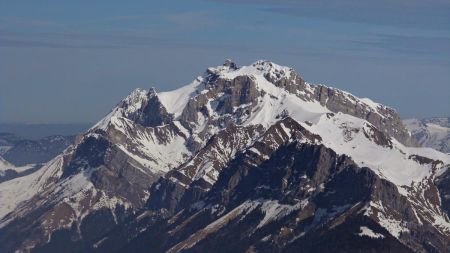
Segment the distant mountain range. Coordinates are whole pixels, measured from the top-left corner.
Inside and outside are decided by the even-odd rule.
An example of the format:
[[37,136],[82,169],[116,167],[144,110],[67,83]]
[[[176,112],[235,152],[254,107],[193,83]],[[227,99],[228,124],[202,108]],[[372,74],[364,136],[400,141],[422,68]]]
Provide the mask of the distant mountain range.
[[395,110],[366,98],[360,98],[339,89],[308,83],[292,69],[267,61],[258,61],[248,66],[239,67],[228,59],[222,66],[212,67],[188,85],[173,91],[158,93],[155,89],[145,90],[137,89],[124,99],[106,116],[80,136],[65,150],[35,172],[0,183],[0,244],[3,252],[341,252],[450,252],[450,156],[430,148],[421,148],[405,126]]
[[12,179],[21,176],[27,175],[37,170],[44,164],[59,154],[74,142],[75,136],[50,136],[37,140],[29,140],[10,133],[0,133],[0,182]]
[[1,152],[0,155],[5,159],[16,166],[21,166],[29,164],[45,163],[60,153],[74,142],[75,136],[64,136],[58,135],[45,137],[41,139],[36,140],[22,139],[14,135],[8,134],[0,134],[0,148]]
[[0,123],[0,133],[7,133],[12,134],[16,136],[20,136],[20,138],[30,140],[38,140],[50,136],[54,136],[58,135],[63,136],[72,136],[77,135],[86,131],[93,124],[81,123],[19,123]]
[[409,119],[404,121],[405,125],[412,135],[418,142],[420,144],[426,147],[430,147],[438,150],[445,153],[450,153],[450,118],[440,117],[435,118],[417,119]]

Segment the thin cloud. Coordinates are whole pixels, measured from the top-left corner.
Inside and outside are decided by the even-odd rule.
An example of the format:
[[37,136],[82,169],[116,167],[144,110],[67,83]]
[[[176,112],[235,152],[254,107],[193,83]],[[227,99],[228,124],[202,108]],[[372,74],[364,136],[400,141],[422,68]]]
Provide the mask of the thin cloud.
[[64,43],[39,41],[27,40],[0,38],[0,47],[23,48],[42,48],[65,49],[105,49],[124,48],[120,46],[109,45],[81,44],[72,44]]
[[140,14],[136,14],[138,15],[123,15],[107,17],[100,20],[102,21],[124,21],[135,20],[139,20],[145,18],[145,16]]
[[380,48],[386,50],[408,54],[440,56],[446,58],[450,57],[450,37],[432,37],[412,35],[402,35],[382,34],[378,34],[371,40],[364,41],[364,40],[356,42],[359,44],[367,46],[372,47]]
[[185,12],[169,14],[163,16],[164,19],[174,25],[178,28],[191,29],[201,29],[216,26],[218,23],[211,12],[203,11],[191,11],[189,12]]
[[56,28],[58,29],[67,28],[67,25],[63,23],[42,19],[25,18],[21,17],[0,17],[0,22],[4,27],[6,24],[10,25],[19,26],[29,28]]
[[274,13],[298,17],[302,17],[319,19],[342,22],[359,23],[417,29],[450,30],[450,2],[443,0],[420,1],[418,0],[404,0],[390,1],[386,0],[372,1],[346,0],[339,1],[329,0],[317,0],[313,1],[305,0],[246,0],[240,1],[230,0],[209,0],[211,1],[253,5],[262,10]]
[[31,47],[49,48],[86,49],[117,49],[137,47],[156,46],[166,48],[189,48],[212,49],[243,50],[249,50],[246,46],[241,44],[225,43],[217,43],[209,41],[181,39],[182,38],[169,38],[169,37],[132,34],[118,32],[115,34],[96,34],[69,32],[38,33],[28,32],[15,32],[0,30],[0,47],[18,47],[22,48]]

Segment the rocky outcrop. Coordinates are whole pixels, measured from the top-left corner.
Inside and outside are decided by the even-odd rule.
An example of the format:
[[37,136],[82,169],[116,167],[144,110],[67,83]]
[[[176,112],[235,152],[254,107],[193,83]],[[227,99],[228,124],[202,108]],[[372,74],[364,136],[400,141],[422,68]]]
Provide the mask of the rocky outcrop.
[[147,93],[148,99],[145,104],[137,111],[133,115],[129,115],[130,119],[141,125],[145,127],[154,127],[163,125],[171,123],[173,120],[173,116],[168,113],[166,109],[161,103],[159,99],[156,94],[156,90],[152,89]]
[[440,197],[440,201],[442,202],[442,206],[445,211],[450,218],[450,166],[443,174],[436,178],[436,186],[437,186]]
[[315,87],[314,98],[333,112],[340,112],[364,119],[371,123],[378,129],[382,131],[386,134],[395,138],[402,143],[408,146],[417,146],[415,140],[411,138],[408,132],[404,126],[400,117],[395,110],[385,106],[379,105],[375,108],[373,108],[362,102],[352,95],[340,90],[320,85]]
[[205,145],[194,157],[178,168],[168,173],[166,176],[179,181],[181,184],[188,185],[194,181],[201,180],[200,185],[205,185],[205,190],[208,190],[215,182],[220,172],[237,153],[249,146],[262,134],[263,130],[262,126],[249,126],[247,127],[237,126],[231,123],[227,128],[212,136]]
[[[216,78],[213,82],[209,82],[206,87],[207,88],[206,92],[202,93],[191,99],[190,99],[181,116],[181,120],[189,124],[196,123],[198,122],[198,111],[206,117],[211,117],[215,113],[219,115],[234,114],[238,110],[240,111],[239,107],[246,104],[250,108],[256,104],[256,100],[260,95],[260,91],[256,88],[256,84],[254,80],[247,76],[239,76],[231,80],[220,78]],[[217,101],[215,108],[208,107],[208,103],[211,98]],[[236,114],[241,115],[248,112],[243,111]],[[225,122],[221,124],[227,124]]]

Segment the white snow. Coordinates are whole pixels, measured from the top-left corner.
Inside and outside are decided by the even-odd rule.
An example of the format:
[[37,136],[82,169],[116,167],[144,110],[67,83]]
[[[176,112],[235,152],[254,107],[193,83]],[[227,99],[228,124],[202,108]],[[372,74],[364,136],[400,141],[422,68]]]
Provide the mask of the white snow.
[[[30,199],[39,192],[43,190],[49,178],[56,176],[61,168],[63,161],[62,155],[55,158],[49,162],[42,168],[35,172],[29,175],[17,178],[1,183],[0,184],[0,220],[4,218],[5,215],[12,211],[22,202]],[[0,227],[4,225],[3,220],[1,224],[0,222]]]
[[157,95],[159,99],[168,112],[174,114],[175,117],[178,117],[182,112],[191,97],[196,94],[198,90],[201,86],[203,80],[202,77],[198,77],[198,78],[191,83],[192,84],[187,85],[175,90],[166,92],[162,92]]
[[257,229],[262,227],[270,223],[288,215],[294,211],[298,210],[306,206],[308,202],[308,200],[304,200],[299,202],[294,205],[289,205],[281,204],[276,200],[268,200],[264,201],[260,200],[262,201],[256,201],[256,203],[262,203],[260,207],[261,211],[264,213],[264,217],[259,223],[257,227]]
[[368,98],[360,98],[360,102],[361,101],[367,105],[375,112],[377,112],[379,107],[381,107],[381,105],[380,104],[375,102]]
[[88,130],[90,131],[96,129],[101,129],[106,131],[111,121],[115,117],[127,117],[132,114],[137,112],[149,99],[148,91],[140,89],[136,89],[124,99],[107,115],[92,127]]
[[[251,201],[246,201],[226,214],[219,218],[202,229],[198,231],[190,236],[185,240],[177,244],[166,252],[171,253],[179,252],[185,249],[188,249],[192,247],[200,241],[207,237],[210,234],[214,233],[226,225],[231,221],[235,219],[242,214],[241,219],[247,214],[254,210],[258,205]],[[171,231],[169,231],[169,234],[174,233]]]
[[186,136],[186,138],[190,136],[190,134],[188,130],[188,129],[185,128],[180,122],[181,121],[174,121],[175,126]]
[[374,231],[369,228],[365,226],[361,226],[363,227],[360,227],[360,233],[357,234],[360,236],[368,236],[368,237],[377,239],[384,238],[385,236],[379,233],[374,232]]
[[0,176],[2,172],[9,169],[15,170],[16,167],[7,161],[5,160],[0,156]]
[[402,222],[392,218],[386,217],[383,214],[379,213],[378,218],[379,218],[379,222],[378,223],[383,227],[387,229],[391,235],[397,238],[399,238],[402,233],[409,232],[409,230],[407,227],[407,225]]
[[[364,124],[371,124],[363,120],[346,114],[338,113],[334,117],[330,118],[324,115],[320,117],[319,121],[311,126],[303,125],[308,129],[315,133],[319,134],[323,139],[323,144],[331,148],[339,154],[347,154],[356,162],[361,166],[369,167],[379,175],[398,185],[405,185],[410,186],[412,182],[418,182],[430,175],[431,169],[430,165],[426,164],[423,165],[409,158],[410,155],[419,155],[442,161],[447,164],[450,163],[450,157],[435,150],[424,148],[416,148],[406,147],[394,139],[391,139],[393,144],[393,149],[381,146],[366,138],[363,132]],[[351,136],[345,136],[342,131],[346,129],[360,129],[357,133],[350,131]]]
[[263,69],[259,69],[260,65],[257,62],[249,66],[245,66],[237,70],[226,72],[227,71],[220,72],[222,78],[232,79],[238,76],[245,75],[249,76],[255,80],[258,89],[264,91],[265,95],[258,101],[257,109],[253,111],[250,117],[244,121],[244,125],[254,125],[261,124],[267,128],[278,120],[277,116],[281,115],[286,110],[290,116],[300,122],[307,121],[313,121],[323,114],[329,112],[329,110],[321,105],[318,101],[312,102],[303,100],[294,94],[289,93],[287,90],[277,87],[266,79],[263,75],[267,73],[271,74],[273,72],[268,72],[267,68],[273,68],[277,70],[283,70],[286,75],[290,75],[290,68],[280,66],[275,64],[271,67],[266,67],[270,65],[263,65]]
[[[400,220],[398,220],[392,217],[390,213],[384,208],[383,204],[379,201],[371,201],[367,207],[366,206],[364,215],[369,216],[374,215],[372,214],[377,213],[377,215],[378,223],[387,230],[393,236],[397,238],[399,238],[401,234],[402,233],[409,232],[409,230],[406,223]],[[374,212],[373,209],[377,209],[377,212]]]
[[[122,133],[125,138],[126,142],[122,143],[117,141],[116,145],[129,156],[153,173],[159,174],[164,173],[180,165],[190,153],[186,145],[186,139],[172,131],[168,126],[164,126],[152,128],[144,128],[135,126],[135,123],[125,118],[111,117],[112,126],[121,133]],[[175,124],[180,131],[185,132],[186,137],[190,137],[186,129],[180,124]],[[161,142],[158,138],[158,136],[164,135],[165,141]]]
[[40,166],[36,164],[27,164],[22,166],[16,167],[15,166],[14,170],[20,173],[21,172],[23,172],[27,170],[35,167],[36,166]]

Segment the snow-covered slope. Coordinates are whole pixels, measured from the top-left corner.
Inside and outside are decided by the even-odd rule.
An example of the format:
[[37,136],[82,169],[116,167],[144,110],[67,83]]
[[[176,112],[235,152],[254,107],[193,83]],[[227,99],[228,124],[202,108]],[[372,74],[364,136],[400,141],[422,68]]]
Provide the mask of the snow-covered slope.
[[415,119],[410,119],[404,120],[404,124],[411,133],[414,138],[417,139],[418,143],[425,147],[430,147],[445,153],[450,153],[450,118],[429,118],[421,120]]
[[[45,189],[45,185],[48,184],[51,177],[55,177],[61,172],[62,164],[62,156],[58,156],[47,164],[40,170],[36,172],[26,176],[17,178],[4,182],[0,184],[0,220],[11,211],[16,210],[20,203],[30,199],[34,196]],[[4,223],[0,223],[0,226],[4,225]]]

